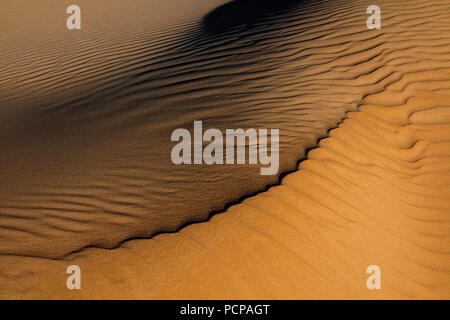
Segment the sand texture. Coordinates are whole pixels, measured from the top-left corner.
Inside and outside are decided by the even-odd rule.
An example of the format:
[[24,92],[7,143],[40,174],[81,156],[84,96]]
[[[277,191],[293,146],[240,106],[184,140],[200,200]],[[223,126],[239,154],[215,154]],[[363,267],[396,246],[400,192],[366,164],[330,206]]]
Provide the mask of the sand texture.
[[[160,34],[151,33],[158,21],[144,27],[147,16],[138,9],[146,3],[136,0],[136,8],[125,11],[123,20],[137,23],[126,28],[113,19],[92,23],[76,41],[61,30],[39,41],[18,37],[23,31],[13,28],[0,39],[6,49],[0,53],[0,298],[134,299],[450,299],[450,1],[376,1],[382,9],[382,30],[366,30],[367,1],[302,1],[277,8],[243,25],[210,26],[206,30],[201,18],[224,1],[194,1],[190,10],[184,11],[168,5],[159,25]],[[280,128],[280,173],[294,170],[281,178],[260,176],[256,166],[174,166],[170,161],[170,133],[174,128],[187,127],[200,118],[210,127]],[[82,290],[66,289],[68,265],[80,265],[82,272]],[[366,268],[370,265],[381,266],[382,290],[368,290]],[[47,35],[53,29],[51,12],[41,32]],[[181,22],[172,22],[173,9],[185,13]],[[113,1],[105,16],[121,9],[119,1]],[[19,7],[6,7],[11,22]],[[114,36],[107,29],[108,23],[118,31]],[[104,43],[97,39],[105,31]],[[79,3],[89,9],[87,0]]]

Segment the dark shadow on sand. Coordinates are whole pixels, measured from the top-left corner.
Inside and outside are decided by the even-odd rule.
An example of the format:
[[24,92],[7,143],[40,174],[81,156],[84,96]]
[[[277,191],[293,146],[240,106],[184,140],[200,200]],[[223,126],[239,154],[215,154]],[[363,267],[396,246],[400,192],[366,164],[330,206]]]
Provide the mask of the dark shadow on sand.
[[218,7],[206,15],[202,20],[203,27],[206,32],[216,33],[220,33],[237,26],[248,26],[259,19],[269,14],[294,6],[303,0],[234,0]]

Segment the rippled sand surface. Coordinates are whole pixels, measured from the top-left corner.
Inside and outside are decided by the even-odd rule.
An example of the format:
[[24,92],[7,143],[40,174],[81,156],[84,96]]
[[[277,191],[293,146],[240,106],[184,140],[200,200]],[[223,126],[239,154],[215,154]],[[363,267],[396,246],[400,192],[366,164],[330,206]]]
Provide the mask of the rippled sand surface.
[[[219,5],[202,1],[188,4],[183,0],[169,6],[147,1],[136,1],[135,6],[127,6],[123,1],[109,2],[95,2],[79,1],[86,18],[81,31],[69,31],[59,26],[61,17],[48,9],[52,4],[38,6],[19,2],[10,7],[10,31],[4,41],[7,49],[3,55],[1,92],[5,126],[0,129],[2,143],[0,208],[4,225],[0,253],[58,258],[87,246],[113,247],[126,238],[148,236],[163,231],[174,231],[186,222],[205,220],[211,211],[223,210],[226,204],[278,182],[278,176],[261,176],[259,166],[235,165],[173,165],[170,156],[174,143],[170,141],[172,131],[178,128],[193,129],[193,120],[203,120],[203,128],[280,128],[280,173],[294,169],[307,148],[311,146],[343,117],[346,111],[355,109],[358,102],[369,89],[352,85],[368,83],[374,80],[339,70],[342,58],[357,63],[359,51],[372,47],[379,33],[368,31],[360,41],[350,41],[359,30],[364,29],[365,14],[348,21],[354,28],[333,35],[341,22],[337,18],[330,21],[329,5],[322,3],[282,7],[268,16],[253,20],[252,24],[214,32],[202,23],[204,16]],[[26,21],[20,22],[24,6],[43,19],[43,30],[37,30]],[[63,4],[54,11],[65,13]],[[14,28],[17,24],[30,29],[24,30]],[[159,14],[161,27],[154,19]],[[358,10],[364,13],[365,9],[361,3]],[[317,9],[324,14],[318,20]],[[355,4],[344,4],[347,9]]]
[[[21,30],[16,29],[0,41],[7,44],[0,71],[2,115],[0,173],[0,296],[8,298],[443,298],[450,298],[449,220],[450,206],[450,1],[378,1],[382,9],[382,30],[366,30],[367,1],[332,1],[304,2],[278,9],[243,26],[211,32],[201,25],[201,18],[220,3],[204,5],[199,1],[176,23],[150,23],[138,5],[123,14],[137,25],[120,28],[124,20],[104,19],[77,36],[57,33],[33,44],[30,39],[17,40]],[[203,223],[191,224],[172,233],[153,235],[158,232],[178,230],[186,222],[205,220],[212,211],[219,210],[226,204],[278,180],[259,176],[259,168],[242,166],[172,166],[170,160],[170,133],[174,128],[187,127],[200,118],[213,128],[281,128],[281,171],[292,170],[307,148],[326,135],[294,172],[284,177],[281,184],[232,206]],[[81,291],[67,291],[65,268],[72,263],[81,266],[84,286]],[[367,290],[366,269],[370,264],[382,267],[382,290]],[[112,3],[110,13],[118,12],[122,5]],[[17,52],[25,43],[34,50]],[[163,30],[160,37],[150,31]],[[15,12],[15,4],[6,9]]]

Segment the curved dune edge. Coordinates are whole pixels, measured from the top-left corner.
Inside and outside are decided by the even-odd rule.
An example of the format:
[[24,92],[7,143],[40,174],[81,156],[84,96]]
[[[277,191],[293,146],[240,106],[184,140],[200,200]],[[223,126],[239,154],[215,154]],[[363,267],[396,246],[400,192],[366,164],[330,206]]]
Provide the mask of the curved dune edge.
[[[82,298],[217,299],[300,299],[397,298],[450,299],[450,118],[450,81],[432,79],[450,79],[450,69],[436,71],[412,73],[391,84],[382,92],[365,97],[359,112],[348,112],[348,117],[310,152],[297,171],[285,177],[280,185],[229,208],[226,213],[215,215],[209,222],[190,225],[174,234],[163,234],[147,240],[126,241],[119,249],[109,250],[89,248],[61,260],[5,256],[0,257],[0,298],[54,298],[77,299]],[[82,290],[66,290],[66,267],[72,264],[80,265],[82,272]],[[382,273],[381,290],[368,290],[366,286],[366,267],[379,264]]]

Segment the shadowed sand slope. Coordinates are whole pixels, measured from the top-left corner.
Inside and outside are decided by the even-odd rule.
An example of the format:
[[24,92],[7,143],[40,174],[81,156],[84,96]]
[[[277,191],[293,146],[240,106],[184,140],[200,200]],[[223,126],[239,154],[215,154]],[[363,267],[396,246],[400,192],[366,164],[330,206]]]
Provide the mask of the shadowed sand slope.
[[258,19],[266,15],[271,16],[274,11],[283,9],[287,10],[294,9],[299,3],[306,2],[305,0],[280,0],[276,1],[268,0],[233,0],[213,10],[204,17],[202,21],[206,31],[214,33],[223,32],[240,25],[250,25],[253,23],[259,23]]
[[[64,104],[37,112],[48,131],[28,119],[17,122],[23,125],[34,124],[27,139],[2,130],[3,165],[0,222],[0,298],[414,298],[450,298],[450,36],[450,1],[379,1],[383,11],[382,30],[365,29],[367,2],[323,1],[301,19],[295,14],[281,14],[282,26],[265,21],[255,25],[269,34],[246,30],[203,37],[186,51],[178,50],[158,67],[148,61],[127,75],[112,98],[112,116],[102,123],[105,110],[89,99],[94,112],[72,112],[76,105]],[[284,157],[296,161],[305,149],[347,115],[300,164],[298,170],[284,177],[281,184],[231,207],[203,223],[192,224],[170,234],[159,234],[150,239],[126,240],[176,228],[185,222],[206,219],[209,210],[226,201],[227,189],[241,195],[258,188],[242,166],[229,173],[221,166],[195,171],[197,180],[189,170],[165,172],[163,160],[171,148],[141,152],[145,140],[163,146],[172,129],[198,118],[209,118],[213,127],[238,125],[280,127],[284,133]],[[66,290],[66,267],[75,263],[82,269],[82,291]],[[379,264],[382,273],[381,290],[366,289],[366,267]],[[47,161],[35,162],[15,155],[34,155],[33,144],[49,152]],[[147,127],[148,102],[165,101],[155,107],[156,131]],[[217,74],[221,59],[227,60],[227,72],[244,75],[244,79]],[[259,72],[249,69],[238,59],[259,60]],[[179,104],[187,108],[182,120],[170,116]],[[251,52],[259,42],[268,50],[263,57]],[[59,146],[69,140],[76,146],[58,154]],[[249,179],[239,187],[226,179],[245,177]],[[219,97],[227,97],[215,104],[216,113],[206,106]],[[215,50],[228,48],[226,59]],[[68,114],[75,120],[70,127],[65,119]],[[21,128],[5,120],[5,128]],[[193,73],[188,75],[179,72],[188,66]],[[221,82],[213,91],[206,84]],[[101,143],[91,142],[93,133]],[[204,59],[215,66],[210,70]],[[197,182],[199,175],[208,181]],[[233,88],[231,97],[224,93]],[[218,203],[211,200],[223,195]],[[12,96],[2,101],[16,101]]]
[[[176,127],[192,130],[193,120],[203,120],[205,128],[280,128],[280,173],[293,170],[306,149],[311,147],[344,117],[346,111],[355,111],[363,96],[383,90],[388,82],[412,71],[423,71],[450,66],[448,24],[450,13],[448,1],[416,2],[412,6],[390,1],[383,2],[382,30],[367,30],[366,1],[300,1],[294,6],[261,17],[248,26],[238,25],[224,33],[206,34],[200,20],[209,10],[196,0],[194,9],[178,12],[168,5],[158,9],[167,20],[155,34],[156,12],[138,10],[151,5],[149,1],[137,0],[133,8],[125,10],[123,1],[108,2],[107,11],[101,11],[100,1],[83,1],[79,3],[86,11],[85,29],[76,34],[59,27],[60,19],[40,5],[21,0],[16,2],[39,12],[38,16],[45,18],[38,32],[25,21],[20,23],[30,34],[11,27],[9,22],[2,59],[10,63],[1,65],[0,124],[0,254],[59,258],[88,246],[110,248],[129,238],[149,237],[159,232],[173,231],[188,222],[205,220],[212,211],[222,211],[226,204],[278,182],[278,176],[261,176],[259,167],[254,165],[174,165],[169,157],[174,144],[169,139]],[[19,12],[8,14],[9,19],[21,20]],[[26,41],[30,35],[41,38],[42,42]],[[178,25],[170,19],[171,14],[180,16]],[[120,13],[120,22],[111,18]]]
[[[205,128],[217,128],[223,131],[228,128],[280,128],[280,173],[295,169],[297,162],[311,146],[343,117],[346,111],[353,110],[364,95],[378,89],[372,85],[386,74],[367,74],[365,65],[350,73],[341,66],[358,62],[361,49],[373,56],[380,52],[380,32],[367,32],[355,38],[356,30],[365,30],[365,3],[356,4],[343,1],[331,20],[327,2],[299,2],[296,7],[271,12],[253,19],[252,26],[239,24],[223,33],[209,34],[200,20],[216,6],[227,1],[134,0],[132,6],[121,0],[78,1],[84,13],[83,30],[70,33],[55,12],[65,12],[64,2],[58,2],[54,11],[46,9],[55,1],[45,0],[41,3],[19,0],[7,7],[8,28],[2,42],[0,73],[0,238],[0,253],[49,258],[59,258],[88,246],[112,248],[125,239],[151,236],[159,232],[174,231],[187,222],[206,220],[211,211],[223,211],[226,204],[278,182],[278,176],[260,176],[260,167],[253,165],[173,165],[170,155],[175,142],[170,141],[171,133],[178,128],[192,129],[194,120],[202,120]],[[30,11],[42,20],[37,30],[24,13]],[[348,26],[342,26],[338,17],[348,21]],[[351,10],[358,16],[349,18],[347,10]]]

